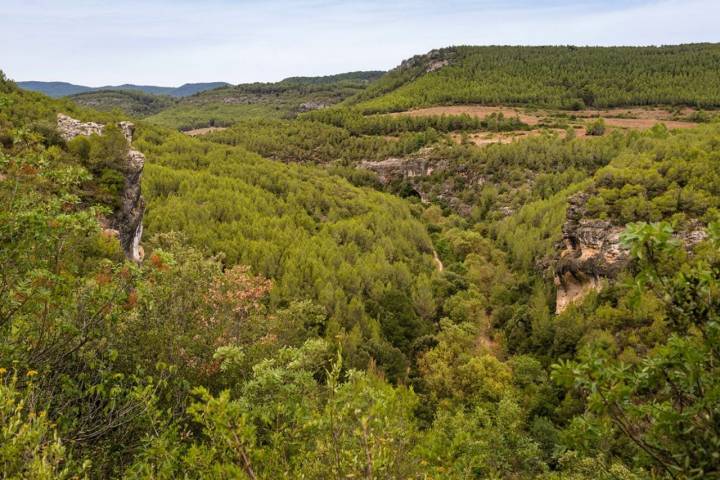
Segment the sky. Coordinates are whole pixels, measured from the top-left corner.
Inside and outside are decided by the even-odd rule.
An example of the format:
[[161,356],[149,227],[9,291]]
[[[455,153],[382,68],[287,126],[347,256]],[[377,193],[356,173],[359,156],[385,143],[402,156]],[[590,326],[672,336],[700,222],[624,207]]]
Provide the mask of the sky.
[[386,70],[395,67],[404,59],[442,46],[462,45],[651,45],[720,41],[720,0],[263,0],[0,0],[0,68],[13,80],[64,81],[91,86],[128,83],[173,86],[189,82],[224,81],[234,84],[257,81],[277,81],[288,76],[321,75],[360,70]]

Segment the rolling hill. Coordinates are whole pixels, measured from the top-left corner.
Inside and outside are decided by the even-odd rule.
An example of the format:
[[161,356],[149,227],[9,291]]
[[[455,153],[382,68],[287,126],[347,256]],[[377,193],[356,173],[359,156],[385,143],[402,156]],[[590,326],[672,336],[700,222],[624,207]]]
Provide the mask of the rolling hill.
[[409,59],[347,102],[366,113],[398,111],[427,106],[454,104],[517,104],[569,109],[598,108],[645,105],[685,105],[705,108],[720,107],[720,44],[689,44],[674,46],[652,47],[599,47],[545,46],[536,47],[496,46],[480,47],[462,46],[439,49]]
[[80,105],[102,111],[110,111],[114,109],[118,109],[130,116],[140,118],[155,114],[176,104],[176,100],[172,97],[165,95],[158,95],[145,93],[141,91],[119,90],[99,90],[79,93],[68,96],[69,99]]
[[356,95],[382,76],[383,72],[372,71],[368,72],[354,72],[322,77],[293,77],[274,83],[253,83],[214,89],[181,99],[177,105],[147,119],[151,123],[176,129],[187,130],[211,126],[228,126],[248,118],[291,118],[302,112],[318,109],[337,104],[348,98]]
[[66,82],[20,81],[22,82],[16,82],[19,87],[23,89],[38,92],[56,98],[94,90],[90,87],[73,84]]
[[289,77],[279,82],[242,84],[234,86],[220,82],[201,84],[186,84],[176,88],[127,84],[95,88],[61,82],[17,82],[18,86],[27,90],[37,91],[56,98],[66,96],[77,103],[97,110],[108,111],[118,108],[130,116],[147,118],[150,123],[182,130],[214,126],[227,126],[248,118],[291,118],[299,113],[333,105],[355,95],[383,75],[382,71],[358,71],[326,76],[310,77]]
[[23,81],[16,84],[21,88],[42,93],[51,97],[59,97],[92,91],[111,90],[122,90],[139,91],[144,93],[160,95],[167,95],[173,97],[183,97],[195,94],[200,92],[217,88],[229,85],[228,83],[222,82],[198,83],[188,83],[184,84],[179,87],[168,87],[126,84],[114,86],[91,87],[63,82]]

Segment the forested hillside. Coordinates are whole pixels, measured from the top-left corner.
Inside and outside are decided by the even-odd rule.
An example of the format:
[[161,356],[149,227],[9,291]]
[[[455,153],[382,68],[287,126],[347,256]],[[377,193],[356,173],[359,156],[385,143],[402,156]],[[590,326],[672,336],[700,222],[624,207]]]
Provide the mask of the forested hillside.
[[162,126],[184,130],[213,126],[218,127],[229,126],[243,119],[254,118],[274,119],[291,118],[301,112],[322,108],[337,103],[362,91],[368,84],[381,76],[382,72],[354,72],[323,77],[299,77],[289,78],[277,83],[264,83],[242,84],[201,93],[184,99],[176,106],[149,118],[149,122]]
[[433,105],[472,103],[483,104],[526,104],[556,108],[579,109],[587,107],[609,107],[635,105],[683,105],[711,108],[720,107],[720,44],[695,44],[690,45],[655,47],[515,47],[449,47],[409,59],[348,102],[366,113],[397,111]]
[[56,97],[68,96],[78,104],[101,111],[110,111],[116,109],[128,116],[139,118],[148,117],[150,123],[182,130],[209,127],[222,127],[231,125],[246,119],[271,119],[292,118],[300,113],[330,106],[358,93],[371,82],[381,77],[384,72],[368,71],[317,77],[291,77],[275,83],[242,84],[234,86],[219,82],[204,84],[186,84],[178,88],[129,85],[94,88],[58,82],[21,82],[21,86],[29,90],[38,91]]
[[172,106],[176,103],[171,97],[158,95],[149,94],[139,91],[111,90],[104,90],[100,91],[93,91],[75,94],[68,96],[71,100],[80,105],[97,110],[106,111],[118,110],[124,114],[131,117],[146,117],[157,113]]
[[[145,190],[150,206],[146,219],[147,233],[182,231],[192,244],[203,247],[210,253],[221,253],[227,265],[243,264],[275,282],[269,298],[272,305],[287,305],[294,300],[311,299],[324,308],[329,318],[325,327],[336,334],[341,328],[372,341],[356,347],[373,349],[375,358],[389,358],[394,375],[404,376],[403,366],[413,340],[428,331],[427,319],[417,314],[412,295],[415,290],[430,296],[428,277],[432,272],[431,242],[421,223],[411,217],[409,206],[400,200],[371,190],[359,189],[321,170],[271,162],[238,147],[226,147],[197,141],[179,133],[170,135],[151,130],[143,133],[137,145],[151,161],[146,170]],[[385,338],[392,338],[392,344],[386,344]]]
[[[505,114],[408,116],[366,114],[457,101],[483,102],[478,88],[511,101],[579,108],[578,85],[589,87],[595,107],[632,90],[633,103],[670,87],[682,104],[713,106],[717,46],[699,45],[648,49],[458,47],[414,59],[372,84],[375,72],[224,88],[195,96],[137,126],[132,147],[145,154],[143,262],[126,261],[116,237],[100,225],[116,203],[122,170],[114,160],[129,148],[111,125],[124,118],[118,111],[101,112],[22,90],[0,74],[0,471],[8,478],[247,479],[285,478],[631,480],[720,478],[720,326],[720,122],[697,110],[692,128],[606,129],[603,121],[555,116],[539,127]],[[103,134],[65,141],[55,128],[57,112],[109,125]],[[235,126],[197,139],[166,128],[221,124],[225,119]],[[356,108],[317,109],[311,102],[338,102],[352,95]],[[470,135],[513,135],[507,143],[475,144]],[[566,78],[561,88],[529,79]],[[561,293],[579,289],[561,310]],[[624,81],[619,84],[600,71],[607,68]],[[246,113],[267,118],[240,120]]]

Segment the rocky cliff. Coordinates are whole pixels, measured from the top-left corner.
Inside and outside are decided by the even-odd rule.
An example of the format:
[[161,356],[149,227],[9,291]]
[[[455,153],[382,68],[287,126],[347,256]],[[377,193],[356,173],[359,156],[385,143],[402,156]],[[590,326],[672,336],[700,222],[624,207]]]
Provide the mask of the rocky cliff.
[[436,49],[432,50],[425,54],[414,56],[401,62],[400,66],[395,69],[397,70],[402,70],[417,69],[419,74],[432,72],[449,65],[456,55],[456,52],[454,48],[450,47],[451,48]]
[[447,160],[434,157],[431,149],[426,148],[406,157],[399,158],[391,157],[381,161],[365,161],[360,163],[360,167],[375,172],[383,185],[402,182],[411,187],[413,191],[423,202],[438,201],[448,206],[462,215],[469,215],[472,206],[465,203],[460,199],[460,194],[465,190],[469,175],[455,170],[449,171],[450,164]]
[[[591,193],[583,192],[570,197],[563,233],[562,241],[558,246],[559,255],[555,264],[555,283],[557,288],[556,313],[561,313],[570,305],[581,300],[591,291],[599,291],[607,281],[614,279],[630,262],[629,251],[620,243],[620,237],[624,230],[624,226],[618,226],[607,220],[586,218],[585,205]],[[675,234],[676,238],[689,250],[708,236],[700,222],[690,222],[685,230]]]
[[591,291],[601,289],[603,280],[614,278],[629,263],[629,252],[620,244],[620,235],[624,229],[604,220],[584,218],[585,210],[584,206],[589,197],[588,193],[580,193],[570,198],[567,213],[567,220],[563,227],[563,238],[560,247],[561,252],[555,266],[555,283],[557,288],[556,313],[561,313],[571,304],[582,299]]
[[[140,242],[142,235],[142,223],[145,207],[145,203],[141,193],[141,179],[145,158],[141,152],[130,148],[127,155],[125,164],[120,167],[125,178],[120,207],[114,212],[109,222],[109,230],[117,235],[127,258],[136,262],[140,262],[144,256]],[[92,122],[81,122],[66,115],[58,114],[57,119],[57,129],[62,138],[67,141],[77,136],[86,136],[94,134],[101,135],[104,129],[104,125]],[[122,131],[129,145],[131,145],[134,132],[134,125],[130,122],[120,122],[118,125]]]
[[360,164],[361,167],[376,172],[381,182],[386,183],[396,179],[407,179],[431,175],[435,167],[429,159],[421,156],[413,156],[415,157],[399,158],[391,157],[381,161],[365,161]]

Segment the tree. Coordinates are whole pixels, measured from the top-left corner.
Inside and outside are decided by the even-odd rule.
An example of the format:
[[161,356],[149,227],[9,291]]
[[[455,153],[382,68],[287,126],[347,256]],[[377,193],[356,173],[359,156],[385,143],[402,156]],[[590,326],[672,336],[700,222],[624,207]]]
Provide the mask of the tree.
[[606,129],[605,122],[603,118],[599,118],[592,122],[587,125],[586,130],[587,135],[592,136],[600,136],[604,135]]

